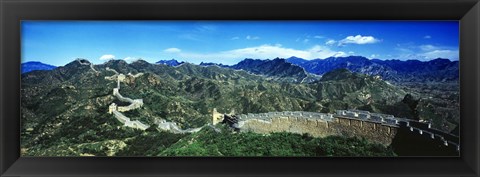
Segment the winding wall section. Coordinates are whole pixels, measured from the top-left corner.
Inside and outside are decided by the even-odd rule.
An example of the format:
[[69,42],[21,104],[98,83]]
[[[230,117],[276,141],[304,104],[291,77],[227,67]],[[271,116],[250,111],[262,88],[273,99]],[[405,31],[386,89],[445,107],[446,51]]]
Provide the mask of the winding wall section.
[[[307,133],[315,137],[323,137],[335,135],[354,137],[353,136],[362,137],[370,141],[376,142],[385,145],[390,145],[395,137],[399,128],[410,129],[411,133],[415,133],[419,136],[429,137],[433,141],[441,142],[445,146],[450,146],[455,147],[458,152],[460,150],[459,137],[452,134],[448,133],[432,128],[431,123],[402,118],[398,118],[391,115],[374,113],[358,110],[337,110],[335,114],[331,114],[307,112],[292,112],[288,111],[284,112],[274,112],[254,114],[245,114],[237,115],[238,122],[232,126],[242,131],[250,131],[258,133],[285,132],[299,133],[300,134]],[[220,121],[221,115],[214,110],[213,118],[215,123]]]

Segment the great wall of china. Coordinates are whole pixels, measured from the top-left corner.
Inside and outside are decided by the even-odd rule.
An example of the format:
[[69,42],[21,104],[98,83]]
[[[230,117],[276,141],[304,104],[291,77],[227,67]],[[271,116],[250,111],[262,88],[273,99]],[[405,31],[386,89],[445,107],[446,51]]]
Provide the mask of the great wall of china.
[[143,106],[143,100],[141,99],[135,99],[135,100],[130,98],[124,97],[119,93],[120,87],[120,83],[125,81],[126,76],[122,74],[120,74],[114,70],[107,67],[106,70],[115,72],[115,75],[111,76],[105,77],[105,79],[110,80],[116,80],[117,82],[117,87],[113,89],[113,95],[118,99],[121,101],[131,103],[127,106],[118,106],[114,103],[112,103],[109,107],[108,112],[109,114],[113,114],[116,119],[127,127],[136,128],[141,130],[145,130],[150,127],[150,126],[141,122],[137,120],[133,121],[129,118],[121,113],[121,112],[125,112],[137,109]]
[[276,132],[307,133],[315,137],[323,137],[335,135],[354,137],[352,136],[362,137],[368,140],[385,145],[390,145],[397,132],[400,128],[407,129],[413,134],[425,137],[426,140],[433,141],[437,141],[445,146],[453,147],[458,151],[460,150],[459,137],[452,134],[448,133],[432,128],[431,123],[408,119],[395,117],[391,115],[381,114],[358,110],[337,110],[335,114],[304,112],[299,111],[295,112],[286,111],[284,112],[274,112],[254,114],[247,114],[233,115],[219,113],[214,109],[212,122],[216,124],[224,122],[228,116],[235,116],[237,120],[232,123],[231,127],[239,130],[242,132],[248,131],[265,134]]
[[[112,93],[119,101],[130,103],[128,106],[119,106],[115,103],[111,103],[108,110],[108,114],[113,114],[116,119],[126,127],[134,128],[136,129],[145,130],[151,126],[141,122],[137,120],[132,121],[129,117],[125,116],[122,112],[126,112],[141,108],[144,104],[142,99],[133,99],[125,97],[120,94],[120,87],[122,82],[124,82],[127,77],[137,78],[143,75],[143,73],[138,73],[134,75],[130,73],[126,75],[119,73],[115,70],[108,67],[105,69],[115,74],[111,76],[106,76],[104,79],[118,82],[117,83],[117,87],[113,89]],[[167,131],[174,133],[190,133],[197,132],[203,128],[204,126],[197,128],[182,129],[174,122],[170,122],[163,119],[156,119],[154,123],[157,127],[156,128],[160,130]],[[98,76],[101,73],[93,67],[95,66],[86,59],[77,59],[78,64],[89,66],[92,71]],[[215,131],[219,131],[218,129],[210,125],[206,125],[209,127],[213,127]]]
[[[105,79],[110,80],[117,80],[117,87],[113,89],[113,94],[119,101],[131,103],[127,106],[118,106],[113,102],[109,107],[108,113],[113,114],[116,119],[120,122],[124,124],[124,126],[138,129],[145,130],[151,126],[141,122],[137,120],[132,121],[127,117],[120,112],[125,112],[141,108],[143,105],[143,99],[133,99],[125,97],[120,94],[120,88],[121,82],[125,82],[126,77],[131,77],[135,78],[139,77],[143,75],[143,73],[138,73],[134,75],[130,73],[127,74],[127,76],[119,73],[115,70],[107,67],[106,70],[116,73],[114,75],[105,77]],[[169,122],[163,119],[159,119],[155,123],[158,129],[166,131],[169,131],[173,133],[189,133],[198,132],[203,127],[186,129],[184,130],[178,127],[178,125],[174,122]]]
[[[413,135],[422,137],[426,140],[438,142],[444,146],[453,147],[456,151],[460,151],[459,137],[455,135],[432,128],[431,123],[408,119],[395,117],[391,115],[375,113],[371,113],[367,111],[355,110],[337,110],[334,114],[296,111],[273,112],[253,114],[252,113],[235,115],[234,112],[227,114],[222,114],[213,109],[212,114],[212,123],[201,127],[182,130],[175,122],[168,122],[163,119],[156,120],[157,129],[177,133],[190,133],[197,132],[204,127],[211,127],[217,132],[220,130],[212,126],[219,123],[225,123],[227,117],[235,117],[236,120],[230,126],[242,132],[248,131],[265,134],[276,132],[307,133],[315,137],[324,137],[333,135],[362,137],[370,141],[376,142],[385,145],[390,145],[397,132],[401,129],[407,130]],[[120,94],[120,83],[125,81],[125,77],[140,77],[142,73],[134,75],[130,73],[126,75],[119,73],[115,70],[107,67],[106,70],[116,74],[104,78],[108,80],[117,81],[117,87],[113,89],[113,95],[121,101],[131,103],[127,106],[118,106],[113,102],[109,107],[108,113],[113,114],[116,119],[127,127],[135,128],[145,130],[151,126],[138,121],[133,121],[121,113],[140,108],[143,106],[143,99],[133,99],[125,97]],[[99,71],[95,70],[92,64],[78,60],[80,64],[89,66],[97,75]]]
[[79,62],[79,64],[84,65],[86,65],[90,67],[92,71],[93,71],[97,74],[101,73],[95,69],[93,63],[90,63],[88,60],[84,59],[76,59],[77,62]]

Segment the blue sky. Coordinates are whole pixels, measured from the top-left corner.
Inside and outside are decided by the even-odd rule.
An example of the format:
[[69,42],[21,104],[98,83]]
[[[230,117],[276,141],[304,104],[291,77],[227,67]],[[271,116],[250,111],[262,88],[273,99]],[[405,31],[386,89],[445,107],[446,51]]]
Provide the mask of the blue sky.
[[62,66],[77,58],[85,58],[96,64],[104,63],[110,59],[123,59],[131,62],[140,58],[149,62],[173,59],[194,63],[207,62],[213,62],[227,64],[234,64],[245,58],[270,59],[277,57],[286,58],[293,56],[308,59],[321,59],[333,56],[364,56],[368,58],[405,60],[410,59],[416,59],[425,61],[437,58],[459,59],[459,25],[457,21],[22,21],[22,34],[21,38],[22,56],[22,62],[37,61],[58,66]]

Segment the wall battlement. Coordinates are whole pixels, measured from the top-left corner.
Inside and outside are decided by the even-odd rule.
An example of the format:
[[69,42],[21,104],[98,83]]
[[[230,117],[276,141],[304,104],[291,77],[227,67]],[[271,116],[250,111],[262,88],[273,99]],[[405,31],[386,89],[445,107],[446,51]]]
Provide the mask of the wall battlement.
[[132,110],[137,109],[143,106],[143,99],[136,99],[134,100],[130,98],[124,97],[119,93],[119,89],[118,88],[114,88],[113,91],[113,95],[117,97],[120,101],[132,103],[130,105],[126,106],[118,106],[117,110],[121,112],[126,112]]
[[[143,99],[133,99],[122,96],[119,91],[121,82],[125,82],[126,77],[124,74],[120,74],[115,70],[111,69],[107,67],[106,70],[114,72],[116,74],[111,76],[105,77],[105,79],[110,80],[117,80],[117,87],[113,89],[113,95],[117,97],[121,101],[131,103],[127,106],[119,106],[112,102],[109,107],[108,114],[113,114],[116,119],[127,127],[136,128],[136,129],[145,130],[151,126],[146,124],[145,124],[137,120],[132,121],[126,116],[120,112],[125,112],[137,109],[143,106]],[[157,124],[157,129],[165,131],[169,131],[173,133],[190,133],[197,132],[204,127],[186,129],[184,130],[177,126],[176,122],[168,122],[164,120],[159,120],[161,121],[154,123]],[[134,78],[139,77],[143,75],[143,73],[138,73],[134,75],[129,72],[127,75]],[[223,114],[216,113],[219,115],[223,116]]]
[[389,145],[395,135],[397,127],[387,126],[382,124],[354,119],[349,119],[340,117],[336,117],[332,114],[305,112],[274,112],[272,113],[251,114],[239,115],[239,122],[233,126],[244,132],[249,131],[266,134],[276,132],[288,132],[302,134],[307,133],[314,137],[339,136],[347,136],[351,137],[355,136],[362,137],[370,141],[376,142],[385,145]]
[[416,127],[411,125],[416,125],[411,123],[409,124],[405,124],[406,127],[413,133],[417,133],[420,135],[425,135],[429,137],[433,140],[436,140],[442,142],[444,146],[454,146],[458,152],[460,150],[459,139],[458,137],[449,133],[442,132],[436,129],[432,129],[430,125],[423,125],[423,126],[420,124],[416,126],[422,126],[420,127]]
[[333,114],[319,113],[311,112],[307,112],[297,111],[293,112],[289,111],[284,111],[286,112],[273,112],[254,114],[249,113],[247,114],[241,114],[236,116],[241,120],[258,119],[267,121],[271,121],[272,118],[283,117],[301,118],[308,119],[316,120],[317,119],[321,119],[327,121],[332,121],[333,119]]
[[106,76],[105,79],[110,80],[116,80],[119,74],[117,71],[108,67],[106,67],[106,70],[109,71],[116,73],[115,74],[111,76]]
[[164,120],[162,122],[158,123],[158,124],[157,128],[164,131],[169,131],[173,133],[180,134],[188,133],[192,133],[200,131],[203,127],[195,128],[186,129],[184,130],[179,127],[178,126],[175,122],[168,122]]
[[120,122],[124,124],[124,126],[138,129],[143,130],[147,130],[145,129],[149,128],[149,125],[144,124],[137,120],[133,121],[129,120],[131,119],[127,117],[121,113],[115,110],[112,112],[115,118]]
[[[287,132],[298,133],[302,134],[307,133],[315,137],[322,137],[335,135],[344,136],[356,136],[365,138],[371,141],[386,145],[390,145],[399,128],[406,127],[420,136],[424,136],[435,141],[441,141],[446,146],[454,146],[459,150],[460,148],[457,136],[431,128],[431,123],[408,119],[395,117],[391,115],[375,113],[371,113],[367,111],[355,110],[337,110],[335,114],[296,111],[274,112],[262,113],[254,114],[250,113],[237,115],[238,122],[232,126],[242,131],[250,131],[258,133]],[[217,118],[216,122],[221,122],[219,113],[215,110]]]
[[90,67],[92,71],[94,71],[97,75],[97,77],[100,72],[95,69],[92,62],[91,64],[88,60],[84,59],[77,58],[76,60],[78,60],[76,61],[80,63],[78,64],[85,65],[86,65]]
[[108,113],[113,114],[115,118],[125,126],[142,130],[145,130],[150,127],[150,126],[139,121],[138,120],[132,121],[127,117],[120,112],[125,112],[137,109],[143,106],[143,99],[135,99],[135,100],[130,98],[124,97],[119,93],[120,86],[120,82],[124,82],[125,76],[126,75],[120,74],[115,70],[111,69],[107,67],[106,70],[111,71],[115,73],[115,75],[109,77],[105,77],[105,79],[109,80],[116,79],[117,81],[117,88],[113,88],[113,95],[117,97],[120,101],[132,103],[130,105],[126,106],[119,106],[114,103],[112,103],[109,107]]

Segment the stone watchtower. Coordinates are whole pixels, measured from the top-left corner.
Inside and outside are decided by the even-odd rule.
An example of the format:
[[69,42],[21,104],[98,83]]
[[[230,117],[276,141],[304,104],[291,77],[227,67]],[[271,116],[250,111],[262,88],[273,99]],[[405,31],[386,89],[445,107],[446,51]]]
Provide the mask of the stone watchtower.
[[224,117],[223,114],[219,113],[215,107],[212,112],[212,124],[214,125],[219,123],[222,122]]
[[114,113],[112,112],[117,110],[117,105],[114,103],[112,103],[109,107],[108,113],[110,114]]
[[117,88],[120,89],[120,82],[124,82],[126,77],[125,75],[121,74],[120,73],[117,77]]

